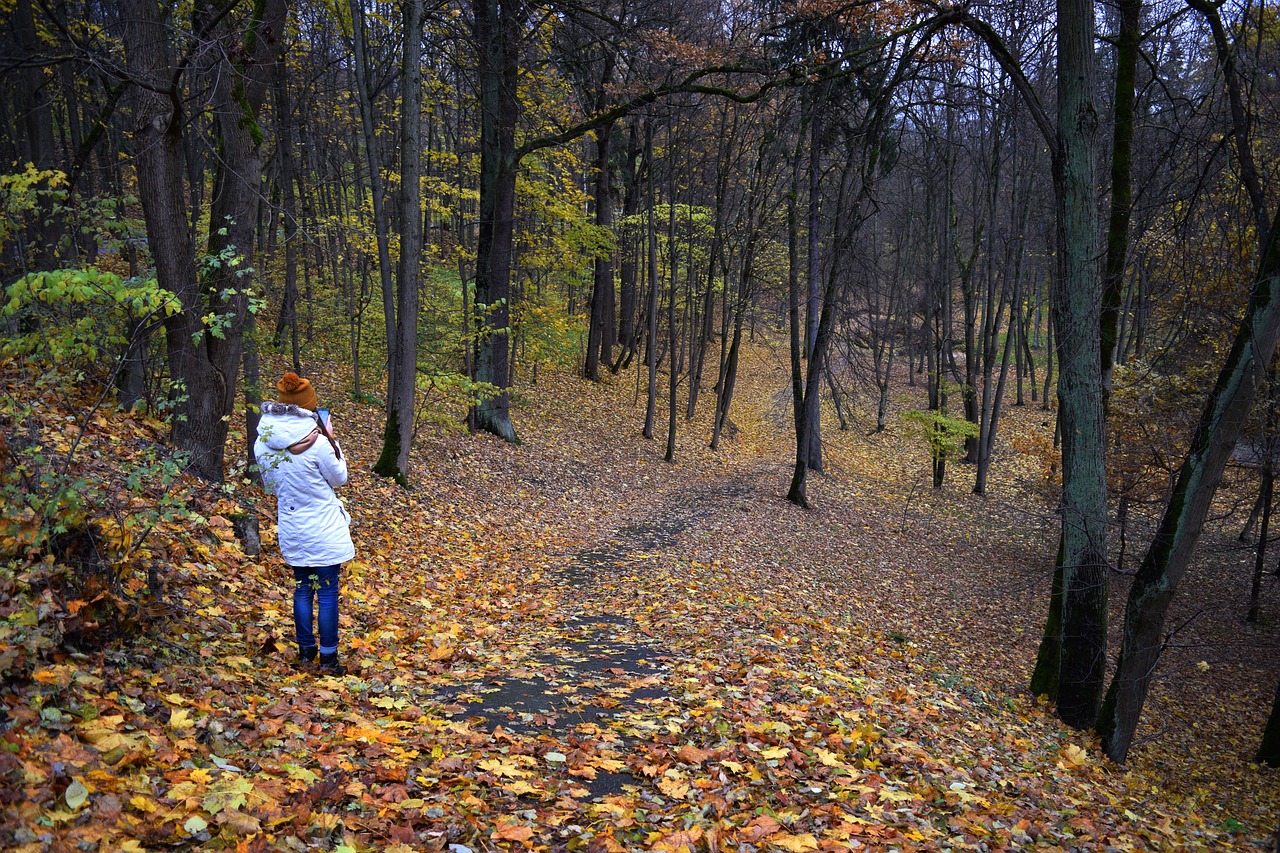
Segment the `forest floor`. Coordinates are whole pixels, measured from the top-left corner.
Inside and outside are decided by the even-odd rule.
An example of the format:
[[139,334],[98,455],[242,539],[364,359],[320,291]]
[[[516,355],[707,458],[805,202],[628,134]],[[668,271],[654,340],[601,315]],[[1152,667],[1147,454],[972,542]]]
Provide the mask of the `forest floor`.
[[[522,445],[433,428],[416,445],[409,493],[367,473],[380,448],[381,410],[337,399],[346,377],[320,367],[315,378],[349,459],[357,559],[344,569],[342,650],[351,673],[340,679],[293,667],[290,576],[275,550],[273,504],[260,501],[264,553],[247,558],[230,530],[236,499],[190,485],[189,502],[208,522],[193,536],[158,526],[149,545],[166,592],[133,642],[76,646],[75,618],[117,594],[65,601],[35,566],[2,575],[0,661],[7,672],[0,705],[0,845],[6,849],[491,850],[839,851],[984,850],[1268,850],[1280,815],[1280,773],[1250,764],[1280,672],[1280,589],[1268,582],[1260,626],[1243,622],[1252,552],[1235,541],[1239,518],[1216,522],[1178,601],[1170,643],[1128,765],[1108,764],[1089,735],[1066,728],[1026,689],[1047,602],[1055,524],[1042,449],[1051,441],[1051,418],[1035,404],[1008,409],[988,496],[971,495],[972,468],[953,464],[944,490],[930,489],[927,456],[895,413],[884,433],[871,433],[865,412],[844,432],[827,416],[824,475],[809,477],[810,511],[784,501],[794,453],[780,355],[756,348],[742,371],[732,434],[717,453],[707,449],[708,415],[680,423],[675,463],[663,462],[664,443],[639,436],[645,410],[631,373],[596,386],[552,370],[518,395],[513,412]],[[87,449],[130,430],[151,429],[108,413],[81,436]],[[35,642],[43,625],[63,625],[60,647]],[[904,378],[894,410],[920,405]],[[1123,576],[1116,577],[1114,625],[1123,607]]]

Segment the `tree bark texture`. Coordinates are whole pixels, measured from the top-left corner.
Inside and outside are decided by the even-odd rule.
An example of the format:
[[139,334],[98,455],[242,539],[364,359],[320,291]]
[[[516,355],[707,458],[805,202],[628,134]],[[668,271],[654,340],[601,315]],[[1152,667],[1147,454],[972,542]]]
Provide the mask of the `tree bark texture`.
[[1097,268],[1098,221],[1095,158],[1098,119],[1095,104],[1094,6],[1087,0],[1058,0],[1058,143],[1055,161],[1055,181],[1057,185],[1060,284],[1055,300],[1059,369],[1058,394],[1063,427],[1063,479],[1061,517],[1063,544],[1062,633],[1058,712],[1064,722],[1081,729],[1094,723],[1104,684],[1106,657],[1106,625],[1109,576],[1106,558],[1106,520],[1105,442],[1099,329],[1101,304],[1100,279]]
[[496,386],[501,393],[476,405],[477,427],[515,444],[519,441],[510,419],[509,374],[509,313],[516,178],[515,137],[518,108],[519,44],[527,9],[521,0],[474,0],[474,34],[479,61],[478,74],[481,127],[480,203],[476,269],[477,322],[480,326],[476,379]]
[[[215,81],[214,117],[219,153],[210,210],[209,257],[219,259],[204,276],[203,287],[212,310],[227,320],[221,334],[208,332],[208,355],[223,379],[222,413],[229,416],[235,409],[237,380],[245,356],[246,332],[252,333],[248,305],[255,294],[255,273],[250,263],[255,236],[254,215],[260,195],[263,169],[262,146],[265,138],[258,121],[283,44],[282,38],[287,9],[284,0],[271,0],[254,6],[242,32],[220,25],[214,29],[222,45],[217,63],[210,69]],[[221,429],[220,446],[225,440],[229,420],[218,419]],[[256,351],[247,363],[256,372]],[[247,454],[251,456],[254,435],[249,435]],[[204,10],[198,18],[217,10]]]
[[402,87],[400,136],[401,172],[399,203],[400,250],[397,264],[396,287],[396,311],[393,355],[390,359],[383,448],[373,471],[381,476],[394,478],[403,485],[407,483],[408,460],[412,442],[416,396],[419,286],[423,240],[423,221],[421,199],[421,58],[423,27],[423,0],[405,0],[401,83]]
[[192,467],[200,473],[221,478],[221,460],[206,449],[216,437],[223,379],[201,355],[196,339],[204,335],[202,300],[197,281],[194,244],[187,228],[184,185],[185,159],[180,93],[169,90],[171,65],[166,23],[153,0],[124,0],[121,5],[128,71],[145,84],[133,89],[138,185],[159,285],[179,296],[183,310],[166,319],[167,357],[175,394],[187,397],[178,404],[183,416],[173,421],[173,440],[179,448],[191,454]]
[[1132,183],[1132,155],[1135,120],[1137,65],[1140,49],[1142,0],[1119,0],[1120,27],[1116,42],[1116,73],[1113,107],[1114,114],[1111,168],[1111,206],[1108,226],[1101,321],[1101,349],[1103,380],[1104,408],[1109,398],[1119,342],[1119,316],[1124,294],[1124,275],[1127,263],[1133,190]]

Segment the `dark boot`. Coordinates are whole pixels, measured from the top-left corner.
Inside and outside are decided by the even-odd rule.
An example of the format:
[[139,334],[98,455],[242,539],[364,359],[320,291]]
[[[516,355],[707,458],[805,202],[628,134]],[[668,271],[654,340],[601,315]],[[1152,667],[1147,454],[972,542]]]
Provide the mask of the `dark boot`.
[[307,668],[315,663],[318,655],[318,649],[315,647],[303,648],[299,647],[298,656],[295,665],[299,668]]
[[347,672],[347,668],[339,662],[337,652],[332,653],[321,653],[319,657],[320,663],[320,670],[322,674],[338,676],[344,676]]

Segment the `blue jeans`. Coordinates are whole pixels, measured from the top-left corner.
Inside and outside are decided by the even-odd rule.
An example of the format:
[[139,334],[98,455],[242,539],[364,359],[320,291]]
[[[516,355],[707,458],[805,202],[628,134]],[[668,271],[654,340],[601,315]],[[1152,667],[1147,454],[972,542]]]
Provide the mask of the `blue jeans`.
[[339,614],[338,607],[340,564],[321,567],[293,567],[295,583],[293,610],[297,642],[301,653],[305,655],[317,647],[316,639],[312,631],[313,617],[313,597],[318,600],[318,613],[314,613],[319,632],[319,651],[323,654],[332,654],[337,651]]

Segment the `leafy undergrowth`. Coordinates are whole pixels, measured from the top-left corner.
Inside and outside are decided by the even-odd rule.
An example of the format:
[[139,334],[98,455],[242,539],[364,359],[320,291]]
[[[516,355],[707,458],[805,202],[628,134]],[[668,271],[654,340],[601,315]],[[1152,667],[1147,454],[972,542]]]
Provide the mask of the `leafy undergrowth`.
[[[194,517],[156,521],[145,546],[164,600],[149,600],[136,577],[76,599],[60,594],[45,562],[5,570],[3,734],[0,845],[17,849],[207,849],[500,850],[1262,850],[1277,818],[1277,776],[1242,759],[1260,728],[1276,669],[1218,661],[1164,690],[1163,708],[1202,722],[1196,738],[1174,731],[1138,750],[1128,769],[1106,764],[1087,735],[1065,729],[1023,688],[1041,620],[1052,531],[1035,459],[1004,451],[990,498],[973,498],[956,482],[940,496],[921,486],[928,462],[903,431],[828,433],[828,476],[810,481],[816,510],[800,511],[781,500],[789,473],[785,376],[757,357],[741,381],[735,437],[717,454],[705,448],[706,423],[681,423],[676,465],[663,463],[661,443],[642,440],[630,376],[600,387],[550,373],[517,406],[518,449],[484,436],[428,435],[415,452],[412,493],[365,473],[379,452],[380,411],[328,399],[354,476],[346,491],[359,557],[344,569],[342,649],[352,674],[340,679],[293,667],[290,577],[274,549],[271,500],[256,503],[265,536],[261,558],[243,555],[230,521],[252,491],[229,495],[184,481],[174,491]],[[90,643],[68,627],[105,602],[149,627],[134,643]],[[106,414],[100,433],[140,443],[155,427]],[[1010,429],[1034,433],[1044,415],[1031,407],[1010,415]],[[86,478],[114,462],[88,441]],[[321,372],[322,398],[342,377]]]

